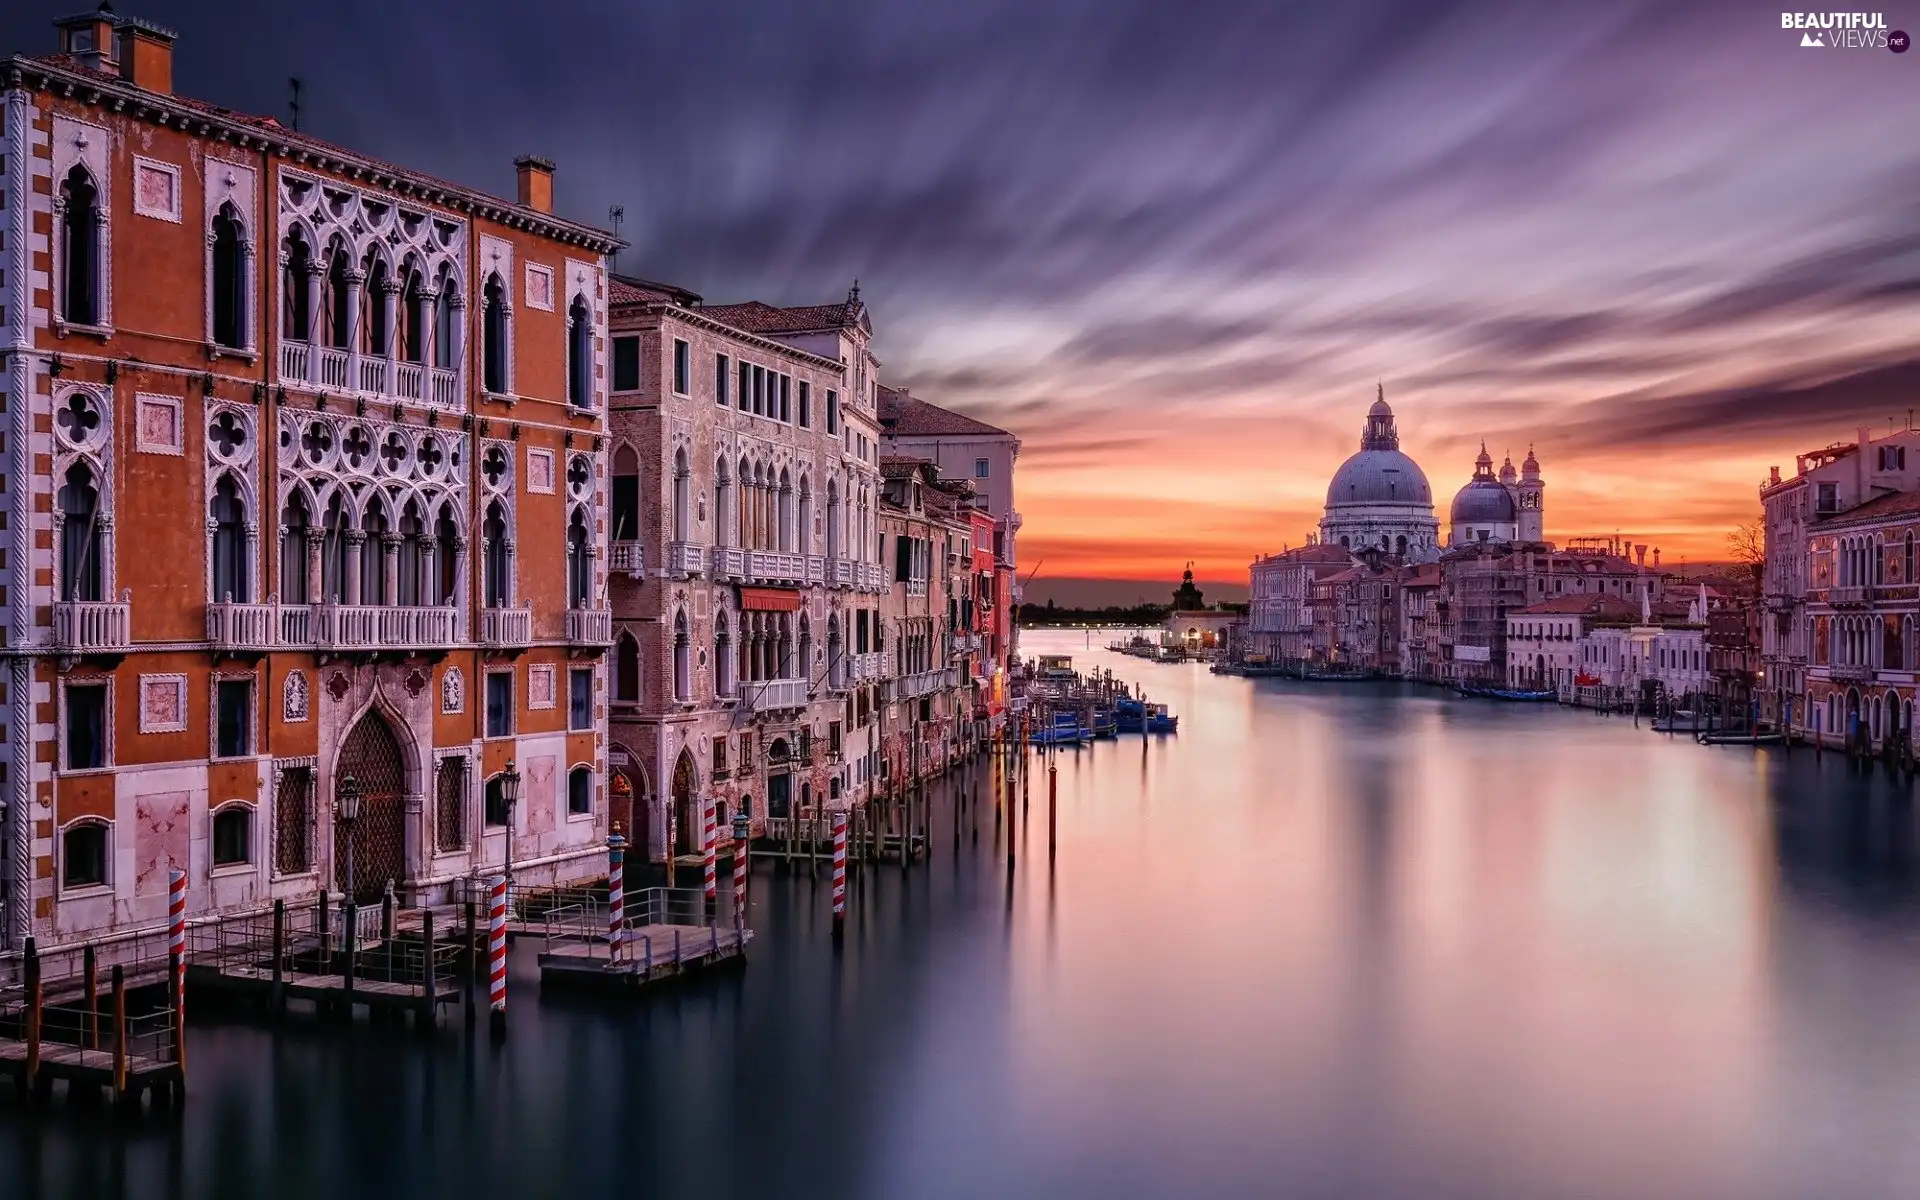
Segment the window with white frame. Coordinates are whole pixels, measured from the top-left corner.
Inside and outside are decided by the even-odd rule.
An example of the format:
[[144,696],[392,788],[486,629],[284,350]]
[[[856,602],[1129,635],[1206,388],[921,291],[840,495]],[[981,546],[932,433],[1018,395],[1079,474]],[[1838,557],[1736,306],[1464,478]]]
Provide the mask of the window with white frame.
[[111,858],[111,826],[105,819],[83,818],[67,826],[61,833],[61,888],[67,890],[109,886],[111,882],[109,870]]
[[690,394],[690,382],[691,376],[689,343],[681,339],[674,339],[673,344],[673,390],[676,395],[685,396]]
[[243,801],[229,801],[214,811],[211,822],[211,861],[214,868],[248,865],[252,863],[254,819],[254,808]]

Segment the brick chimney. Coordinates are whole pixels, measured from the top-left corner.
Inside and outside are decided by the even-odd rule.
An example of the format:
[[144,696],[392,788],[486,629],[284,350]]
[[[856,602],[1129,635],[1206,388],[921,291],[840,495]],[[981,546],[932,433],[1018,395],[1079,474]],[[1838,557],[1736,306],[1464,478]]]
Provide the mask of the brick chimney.
[[175,39],[174,31],[137,18],[121,18],[118,23],[120,67],[123,75],[136,85],[150,91],[162,94],[172,94],[172,46]]
[[99,8],[93,11],[64,18],[54,23],[60,35],[60,52],[74,57],[87,67],[110,76],[119,75],[119,66],[115,58],[115,33],[116,17],[109,3],[103,1]]
[[1644,570],[1646,563],[1646,554],[1648,547],[1644,544],[1636,544],[1634,547],[1637,566]]
[[517,200],[520,205],[544,213],[552,213],[552,179],[556,165],[550,160],[530,155],[518,157],[515,161],[517,176]]

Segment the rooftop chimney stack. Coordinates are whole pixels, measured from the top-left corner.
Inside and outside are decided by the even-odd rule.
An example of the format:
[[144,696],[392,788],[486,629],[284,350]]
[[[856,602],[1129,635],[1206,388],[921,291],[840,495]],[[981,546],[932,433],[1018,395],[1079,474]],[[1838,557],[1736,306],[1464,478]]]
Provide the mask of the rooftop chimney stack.
[[172,30],[135,18],[121,18],[118,23],[121,71],[134,85],[161,94],[172,94],[172,46],[176,36]]
[[108,76],[119,76],[119,66],[115,59],[115,31],[116,19],[110,4],[104,1],[95,11],[64,18],[55,22],[60,34],[60,51],[77,59],[85,66]]
[[517,199],[520,205],[542,213],[552,213],[552,179],[556,165],[550,160],[530,155],[518,157],[515,161],[518,182]]
[[1646,554],[1648,547],[1644,544],[1636,544],[1634,547],[1637,566],[1644,571],[1646,564]]

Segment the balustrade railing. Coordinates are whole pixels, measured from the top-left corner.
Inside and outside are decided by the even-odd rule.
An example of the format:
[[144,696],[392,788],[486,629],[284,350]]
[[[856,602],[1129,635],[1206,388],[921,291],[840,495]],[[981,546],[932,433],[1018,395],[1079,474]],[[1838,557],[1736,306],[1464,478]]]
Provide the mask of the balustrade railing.
[[826,581],[826,561],[823,556],[815,555],[807,555],[805,561],[805,583],[812,585],[823,585]]
[[394,394],[403,399],[418,401],[423,400],[423,384],[424,370],[420,363],[400,362],[395,364]]
[[752,580],[764,582],[800,582],[805,576],[805,560],[802,556],[783,552],[751,551],[748,556],[747,573]]
[[349,390],[351,386],[349,353],[344,350],[323,347],[318,350],[319,362],[318,382],[321,387],[342,391]]
[[456,371],[451,368],[431,368],[431,380],[432,388],[431,403],[441,407],[454,407],[459,405],[460,401]]
[[121,601],[61,601],[54,605],[54,643],[59,648],[78,651],[122,650],[130,645],[130,592],[125,592]]
[[750,701],[755,711],[765,711],[804,707],[808,698],[808,680],[801,678],[792,678],[743,683],[740,690]]
[[494,648],[524,647],[530,645],[532,638],[532,615],[530,607],[516,608],[484,608],[481,614],[481,644]]
[[307,342],[283,341],[280,347],[280,377],[284,381],[305,383],[309,377],[312,347]]
[[712,554],[712,571],[715,578],[732,579],[744,579],[747,572],[747,551],[738,548],[726,547],[714,547]]
[[852,587],[855,583],[858,564],[849,559],[836,557],[828,560],[828,583],[835,587]]
[[644,544],[636,540],[619,540],[612,543],[609,562],[611,571],[627,573],[636,579],[644,575]]
[[613,639],[612,613],[610,608],[567,609],[565,624],[566,639],[569,644],[584,646],[610,646]]
[[459,614],[457,609],[446,607],[323,604],[312,608],[313,645],[328,649],[381,649],[442,647],[456,645],[460,641]]
[[885,571],[879,563],[860,563],[860,586],[863,590],[874,591],[884,591],[888,585]]
[[388,362],[383,358],[366,356],[359,359],[358,388],[360,392],[382,395],[387,393]]
[[704,544],[687,541],[673,541],[668,543],[666,556],[667,560],[665,569],[671,574],[680,577],[701,575],[706,567],[706,554],[707,548]]
[[207,639],[217,651],[265,651],[277,644],[279,633],[276,604],[223,601],[209,604],[206,611]]

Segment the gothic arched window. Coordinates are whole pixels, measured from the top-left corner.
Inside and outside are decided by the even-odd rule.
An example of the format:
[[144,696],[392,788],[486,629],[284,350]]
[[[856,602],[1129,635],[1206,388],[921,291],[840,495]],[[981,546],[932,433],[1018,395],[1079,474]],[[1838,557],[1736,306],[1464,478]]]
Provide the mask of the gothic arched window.
[[615,702],[634,703],[640,699],[640,667],[638,641],[629,633],[622,632],[616,647],[614,671],[614,698]]
[[282,279],[282,335],[286,340],[305,342],[312,340],[312,316],[307,281],[311,271],[312,253],[302,233],[296,228],[286,239],[287,260]]
[[290,497],[281,514],[281,525],[279,594],[285,603],[297,605],[309,603],[309,590],[307,539],[310,517],[306,501],[298,491]]
[[576,609],[586,608],[589,604],[592,578],[591,559],[589,555],[590,542],[583,509],[576,509],[569,523],[566,534],[569,606]]
[[[244,234],[237,211],[230,202],[222,206],[212,223],[211,298],[213,340],[218,345],[233,349],[245,349],[247,345]],[[304,295],[304,282],[300,290]]]
[[485,606],[491,608],[506,608],[511,600],[509,551],[507,547],[508,531],[503,508],[497,500],[488,505],[482,535],[485,543],[484,598]]
[[621,446],[614,454],[611,490],[611,541],[638,541],[639,489],[639,462],[637,454],[629,446]]
[[434,307],[433,366],[445,370],[454,369],[458,360],[460,325],[456,315],[458,304],[458,289],[450,269],[443,268],[439,282],[439,293]]
[[732,644],[728,620],[724,613],[718,613],[715,618],[714,649],[715,675],[715,696],[725,697],[733,695],[735,688],[734,681],[735,671],[731,652]]
[[385,603],[385,587],[387,575],[385,553],[385,538],[390,526],[382,505],[377,501],[369,505],[362,519],[360,557],[361,565],[359,603],[363,605],[380,605]]
[[673,494],[673,536],[676,541],[691,541],[692,513],[690,464],[686,450],[682,448],[676,451],[674,469]]
[[67,601],[97,601],[102,599],[101,542],[98,517],[99,496],[92,470],[85,463],[75,463],[68,471],[58,494],[59,507],[63,518],[60,536],[60,599]]
[[422,604],[421,556],[422,542],[425,537],[425,527],[416,503],[409,501],[399,524],[400,543],[397,554],[398,585],[397,590],[397,601],[399,605],[416,606]]
[[446,502],[442,507],[435,524],[437,587],[434,597],[435,603],[449,605],[454,603],[458,595],[457,587],[460,576],[460,534],[452,505]]
[[412,363],[424,362],[427,337],[428,310],[422,287],[420,273],[417,268],[407,269],[399,311],[401,335],[398,341],[399,356],[405,361]]
[[62,184],[63,199],[60,276],[62,320],[75,325],[99,325],[101,316],[100,295],[101,274],[100,219],[97,188],[85,168],[75,165]]
[[484,288],[482,340],[483,344],[483,386],[488,393],[503,394],[509,392],[508,324],[507,299],[504,286],[497,274],[489,274]]
[[676,700],[685,701],[691,698],[691,656],[690,636],[684,610],[676,613],[673,647],[674,693]]
[[345,248],[336,248],[329,266],[327,284],[324,294],[326,343],[330,348],[343,350],[351,347],[353,335],[351,300],[354,284]]
[[590,311],[583,297],[576,295],[568,311],[568,401],[577,407],[590,407],[592,403],[592,382],[593,360],[592,340],[593,324]]
[[249,565],[247,559],[245,531],[245,509],[237,488],[230,476],[222,475],[215,487],[209,508],[214,528],[212,543],[212,577],[213,599],[217,602],[251,603]]

